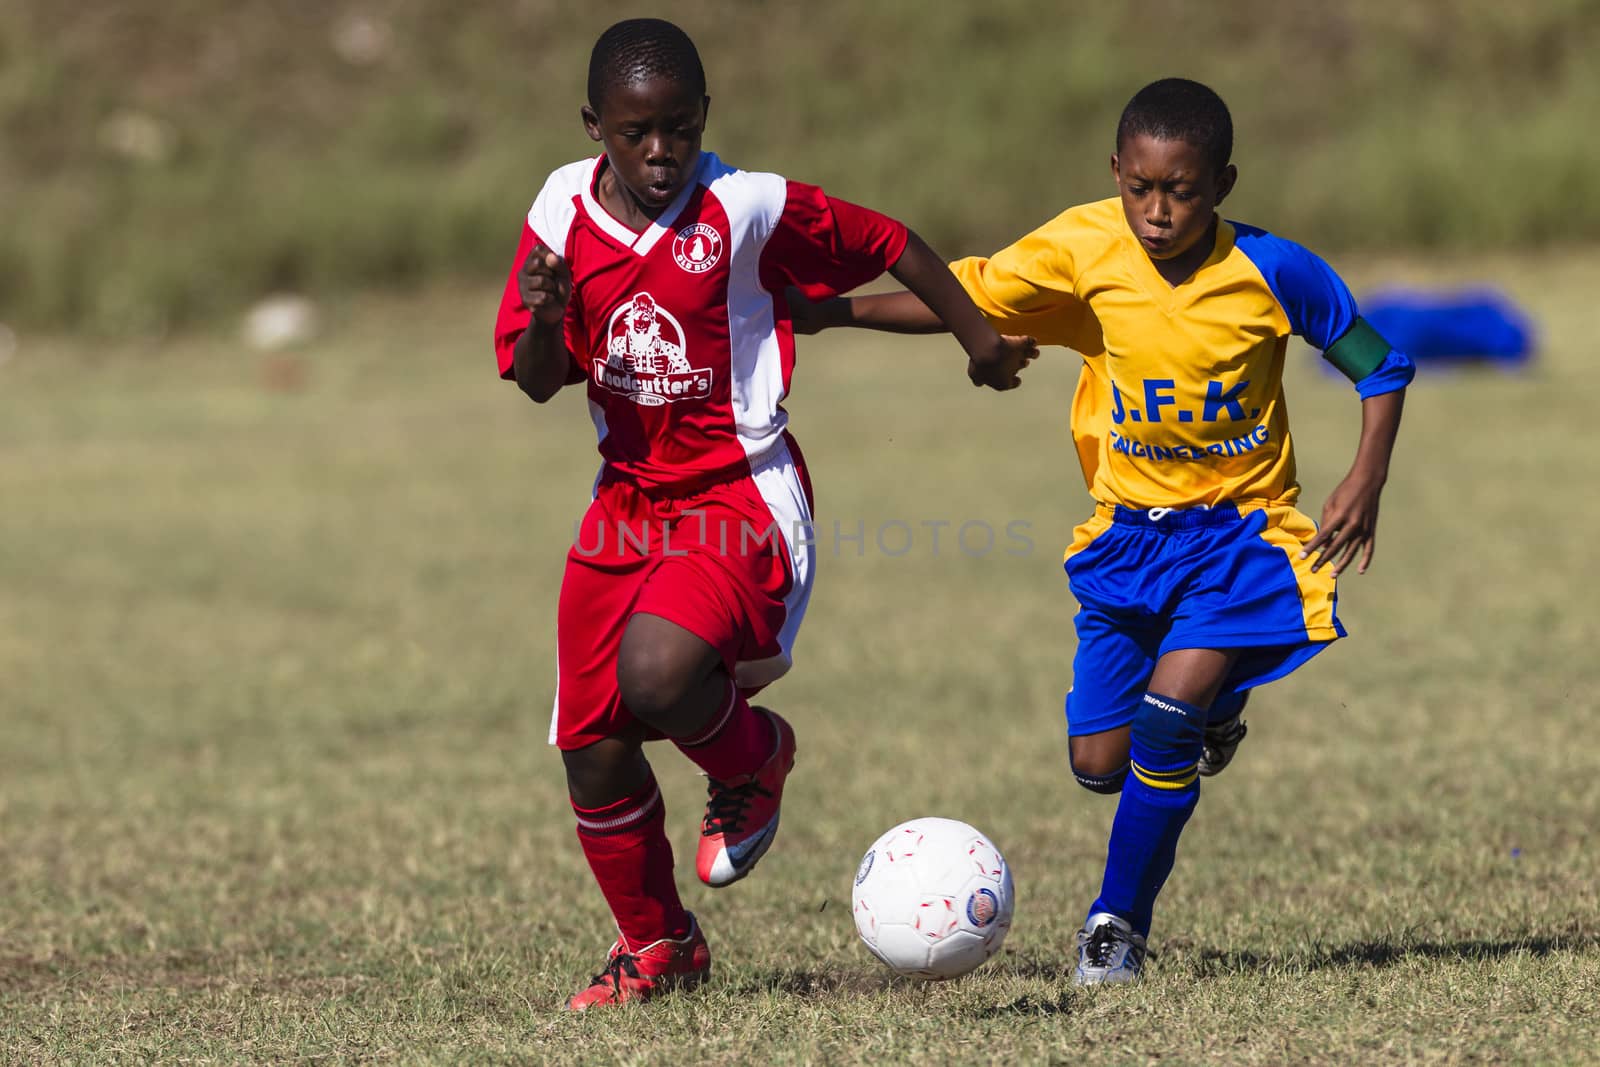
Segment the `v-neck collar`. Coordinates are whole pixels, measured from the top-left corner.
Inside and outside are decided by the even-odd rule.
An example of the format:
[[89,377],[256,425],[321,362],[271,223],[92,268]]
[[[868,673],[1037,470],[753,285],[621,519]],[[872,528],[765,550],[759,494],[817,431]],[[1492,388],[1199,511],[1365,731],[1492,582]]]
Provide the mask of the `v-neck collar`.
[[607,159],[602,153],[597,159],[588,179],[583,186],[581,196],[586,212],[605,233],[620,244],[642,257],[648,254],[663,235],[669,232],[699,184],[699,179],[710,153],[702,152],[695,171],[683,188],[667,208],[642,231],[635,231],[614,217],[600,202],[594,191]]
[[1236,233],[1231,223],[1218,216],[1213,249],[1204,261],[1186,278],[1177,285],[1172,285],[1164,278],[1124,221],[1122,229],[1123,241],[1127,255],[1135,261],[1133,269],[1139,284],[1160,308],[1170,315],[1189,302],[1198,290],[1194,283],[1204,271],[1226,259],[1234,247]]

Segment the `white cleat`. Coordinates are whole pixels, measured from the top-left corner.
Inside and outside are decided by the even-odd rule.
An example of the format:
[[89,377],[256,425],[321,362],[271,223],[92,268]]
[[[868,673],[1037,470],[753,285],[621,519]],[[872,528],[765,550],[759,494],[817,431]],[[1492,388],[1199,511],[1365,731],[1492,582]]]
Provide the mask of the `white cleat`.
[[1130,923],[1110,913],[1095,913],[1089,917],[1077,935],[1078,959],[1074,982],[1078,986],[1127,983],[1138,979],[1146,951],[1146,938],[1133,932]]

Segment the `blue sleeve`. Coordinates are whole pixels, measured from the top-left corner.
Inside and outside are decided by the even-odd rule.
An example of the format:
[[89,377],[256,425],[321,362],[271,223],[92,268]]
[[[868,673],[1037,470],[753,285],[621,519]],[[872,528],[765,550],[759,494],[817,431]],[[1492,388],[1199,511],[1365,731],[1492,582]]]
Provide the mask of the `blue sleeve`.
[[[1326,354],[1346,337],[1362,341],[1359,347],[1370,350],[1370,339],[1378,337],[1360,317],[1356,302],[1344,282],[1325,261],[1302,246],[1254,227],[1234,222],[1237,248],[1254,264],[1288,318],[1292,332]],[[1411,359],[1384,343],[1381,358],[1365,359],[1358,374],[1352,374],[1349,361],[1337,358],[1329,360],[1352,377],[1363,399],[1404,388],[1415,374]]]
[[1403,389],[1414,379],[1415,366],[1412,360],[1404,354],[1391,348],[1384,360],[1378,367],[1355,383],[1356,390],[1363,400]]
[[1353,325],[1358,315],[1356,303],[1347,286],[1325,261],[1300,245],[1254,227],[1236,223],[1236,245],[1255,265],[1289,319],[1291,331],[1324,352]]

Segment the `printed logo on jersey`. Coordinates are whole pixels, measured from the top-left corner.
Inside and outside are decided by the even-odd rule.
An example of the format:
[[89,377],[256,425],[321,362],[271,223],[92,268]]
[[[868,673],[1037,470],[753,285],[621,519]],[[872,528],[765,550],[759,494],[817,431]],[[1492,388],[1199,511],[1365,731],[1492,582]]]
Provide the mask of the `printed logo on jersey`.
[[712,370],[693,368],[686,358],[683,330],[677,320],[647,292],[639,292],[613,312],[608,325],[607,358],[594,360],[593,380],[606,389],[643,406],[654,407],[683,400],[708,398],[712,390]]
[[722,238],[711,225],[704,223],[694,223],[677,230],[673,245],[673,255],[678,265],[689,273],[700,274],[709,270],[720,261],[723,243]]

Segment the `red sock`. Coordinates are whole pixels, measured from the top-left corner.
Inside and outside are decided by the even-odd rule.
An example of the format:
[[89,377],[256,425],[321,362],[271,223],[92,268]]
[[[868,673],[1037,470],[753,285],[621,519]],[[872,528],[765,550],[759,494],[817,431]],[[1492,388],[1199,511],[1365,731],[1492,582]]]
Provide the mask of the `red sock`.
[[664,831],[664,805],[653,774],[635,794],[600,808],[586,809],[574,804],[580,844],[628,946],[636,950],[663,938],[680,939],[688,935],[691,921],[679,898],[674,879],[672,850]]
[[674,740],[680,750],[709,776],[719,782],[755,773],[773,756],[777,741],[774,725],[767,716],[752,709],[730,677],[723,703],[704,727],[695,733]]

